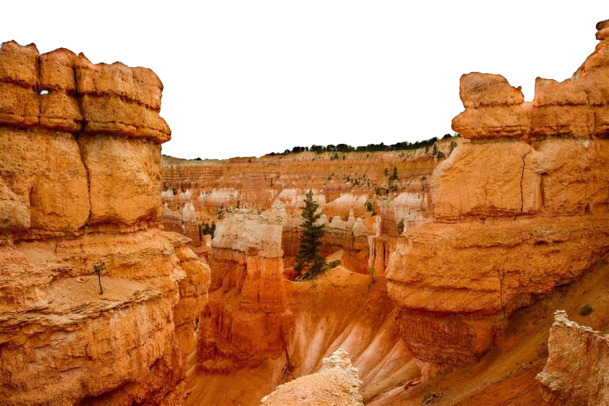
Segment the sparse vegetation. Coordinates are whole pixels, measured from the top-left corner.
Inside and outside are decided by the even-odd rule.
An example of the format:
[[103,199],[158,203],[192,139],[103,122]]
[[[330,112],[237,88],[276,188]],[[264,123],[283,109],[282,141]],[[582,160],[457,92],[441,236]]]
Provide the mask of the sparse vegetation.
[[393,181],[398,180],[398,176],[397,167],[394,166],[392,174],[389,178],[389,181]]
[[585,316],[587,316],[591,314],[594,310],[589,304],[587,304],[583,306],[582,307],[580,310],[580,315]]
[[368,269],[368,274],[372,277],[370,282],[367,286],[367,291],[369,292],[372,286],[376,283],[375,274],[375,270],[374,266],[370,266]]
[[450,156],[455,148],[457,147],[457,143],[453,140],[452,139],[450,145],[449,156]]
[[100,261],[93,265],[94,273],[98,275],[99,288],[100,290],[99,295],[103,295],[103,289],[101,279],[101,274],[105,269],[105,263],[101,261]]
[[212,221],[211,225],[207,223],[207,222],[202,225],[200,223],[199,228],[199,229],[202,235],[209,235],[213,238],[215,234],[216,226],[215,222]]
[[435,401],[439,396],[440,395],[436,392],[432,392],[434,393],[426,393],[423,398],[422,403],[422,404],[426,405],[431,403]]
[[368,274],[372,277],[372,281],[373,283],[376,282],[375,279],[375,270],[374,266],[370,266],[368,269]]
[[[428,152],[430,147],[439,139],[436,136],[427,140],[417,141],[413,143],[405,141],[389,145],[385,145],[384,143],[376,144],[369,144],[365,146],[359,146],[355,147],[345,144],[340,144],[336,145],[330,144],[325,146],[313,145],[310,147],[297,146],[292,148],[291,150],[285,149],[283,153],[277,153],[273,152],[269,154],[270,156],[285,155],[292,153],[299,153],[309,151],[318,153],[329,152],[340,152],[344,153],[353,152],[366,152],[389,151],[394,151],[413,150],[426,147],[426,152]],[[441,138],[444,139],[455,137],[460,137],[460,135],[455,133],[454,135],[446,134]],[[343,155],[343,160],[346,160],[345,155]]]

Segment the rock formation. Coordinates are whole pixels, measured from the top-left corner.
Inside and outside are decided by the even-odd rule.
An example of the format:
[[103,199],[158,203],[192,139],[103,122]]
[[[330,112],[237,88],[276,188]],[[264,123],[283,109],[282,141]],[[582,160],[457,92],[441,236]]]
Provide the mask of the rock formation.
[[[2,404],[85,404],[178,403],[185,383],[185,355],[192,349],[195,322],[206,303],[210,269],[186,247],[187,240],[176,234],[164,232],[157,225],[161,211],[160,186],[160,143],[169,140],[170,130],[159,115],[162,84],[152,71],[142,68],[129,68],[119,63],[93,65],[83,56],[61,49],[40,56],[34,45],[23,47],[9,41],[0,47],[0,399]],[[93,267],[99,266],[103,295]]]
[[460,95],[466,110],[453,120],[453,129],[461,133],[467,140],[434,170],[431,181],[432,220],[411,229],[401,238],[388,270],[388,292],[400,308],[398,323],[407,346],[420,361],[436,365],[457,365],[477,361],[501,334],[509,316],[517,309],[529,305],[558,286],[575,281],[593,264],[609,251],[609,176],[606,170],[609,153],[607,118],[609,99],[609,44],[604,33],[606,22],[598,26],[601,42],[572,78],[560,83],[537,79],[535,100],[526,104],[519,88],[512,88],[502,76],[473,73],[461,77]]
[[[200,231],[205,224],[218,223],[228,213],[238,208],[254,209],[258,212],[269,210],[277,203],[283,205],[288,216],[284,224],[282,241],[286,266],[293,265],[298,246],[300,213],[305,193],[310,189],[315,193],[314,197],[328,221],[328,227],[323,254],[327,256],[338,249],[344,250],[351,269],[365,274],[372,265],[377,273],[383,273],[394,250],[399,233],[424,221],[428,214],[429,181],[432,170],[442,159],[433,156],[431,151],[421,149],[408,151],[344,153],[345,159],[335,159],[332,153],[303,153],[243,159],[237,158],[223,161],[207,160],[182,160],[164,156],[162,162],[162,198],[165,208],[163,223],[167,229],[182,233],[192,239],[194,245],[203,244],[203,236]],[[461,143],[461,137],[436,141],[437,150],[449,156],[454,146]],[[394,167],[399,178],[390,180]],[[381,219],[381,223],[375,226],[375,218]]]
[[285,384],[278,386],[274,392],[261,400],[261,405],[269,406],[274,405],[323,405],[350,406],[363,406],[362,398],[358,391],[361,384],[358,375],[358,371],[352,365],[344,350],[338,348],[330,357],[324,358],[321,370],[314,374],[304,376]]
[[200,332],[198,336],[197,365],[199,369],[214,372],[229,372],[246,366],[255,367],[265,360],[277,358],[285,353],[292,329],[293,317],[287,306],[283,272],[283,252],[281,248],[282,218],[261,216],[247,210],[239,210],[219,225],[212,243],[212,256],[210,260],[213,271],[213,278],[209,303],[200,321]]
[[549,357],[544,370],[537,376],[537,380],[543,385],[546,401],[555,403],[579,405],[600,405],[609,404],[609,336],[598,331],[580,325],[568,319],[566,312],[558,310],[555,315],[555,321],[551,328],[548,343]]

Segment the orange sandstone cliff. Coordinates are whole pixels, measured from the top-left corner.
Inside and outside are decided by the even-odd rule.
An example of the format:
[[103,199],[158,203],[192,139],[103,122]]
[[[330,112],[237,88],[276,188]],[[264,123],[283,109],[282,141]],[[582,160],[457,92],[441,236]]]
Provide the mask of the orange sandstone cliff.
[[[6,43],[0,48],[0,379],[0,404],[243,404],[495,405],[602,404],[607,401],[607,336],[609,329],[609,178],[609,22],[598,24],[598,47],[571,78],[563,82],[537,79],[535,100],[529,102],[500,75],[473,73],[461,77],[460,95],[466,110],[454,119],[452,128],[464,136],[456,148],[440,143],[446,159],[434,157],[426,151],[334,155],[307,153],[216,161],[186,161],[160,156],[160,144],[168,140],[171,132],[159,114],[162,85],[152,71],[120,65],[96,65],[63,49],[40,56],[35,47]],[[305,191],[314,190],[327,227],[323,255],[342,264],[309,281],[295,282],[286,278],[298,246],[299,211]],[[214,237],[202,235],[202,225],[216,221]],[[103,295],[93,270],[102,263]],[[395,166],[398,179],[389,179]]]
[[[210,270],[186,245],[188,239],[159,229],[159,216],[163,214],[160,193],[160,144],[171,138],[169,128],[159,115],[162,84],[152,71],[142,68],[129,68],[119,63],[93,65],[84,57],[63,49],[40,55],[34,45],[23,47],[9,41],[0,47],[0,404],[179,404],[185,382],[185,357],[194,345],[195,321],[206,304]],[[95,265],[102,265],[101,280],[104,294],[99,294],[98,276],[92,274]]]
[[535,100],[525,104],[521,90],[511,87],[502,76],[473,73],[461,77],[460,95],[466,110],[453,120],[453,128],[467,139],[448,159],[437,167],[432,176],[433,220],[411,230],[401,239],[388,267],[389,293],[400,307],[399,323],[403,338],[418,359],[432,364],[453,365],[477,361],[500,335],[510,314],[521,307],[529,305],[558,286],[574,281],[609,250],[609,175],[606,170],[609,153],[609,128],[605,122],[609,111],[609,42],[604,39],[571,79],[561,83],[537,78]]

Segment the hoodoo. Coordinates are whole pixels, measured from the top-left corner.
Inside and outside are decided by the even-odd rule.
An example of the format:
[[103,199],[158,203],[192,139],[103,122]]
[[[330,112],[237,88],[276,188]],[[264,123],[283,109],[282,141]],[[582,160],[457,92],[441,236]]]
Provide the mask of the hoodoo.
[[438,366],[452,366],[475,362],[500,338],[511,314],[518,309],[530,305],[559,286],[575,281],[609,251],[609,175],[606,169],[609,155],[609,41],[604,33],[606,23],[600,23],[598,37],[602,42],[571,78],[561,83],[537,78],[535,99],[529,103],[525,102],[520,88],[513,88],[502,76],[474,73],[462,76],[459,92],[466,110],[453,120],[453,128],[466,138],[462,145],[434,170],[431,181],[432,214],[429,222],[408,231],[400,240],[388,268],[388,292],[400,309],[398,322],[403,339],[418,360]]
[[[162,213],[160,185],[160,144],[170,139],[170,129],[159,115],[162,85],[152,70],[128,67],[118,63],[93,65],[83,56],[61,49],[40,56],[34,45],[23,47],[9,41],[0,47],[0,403],[13,405],[48,404],[178,404],[185,382],[185,356],[193,349],[195,321],[206,304],[210,274],[209,267],[191,252],[184,237],[160,230],[158,219]],[[104,294],[100,294],[94,267],[98,267]]]

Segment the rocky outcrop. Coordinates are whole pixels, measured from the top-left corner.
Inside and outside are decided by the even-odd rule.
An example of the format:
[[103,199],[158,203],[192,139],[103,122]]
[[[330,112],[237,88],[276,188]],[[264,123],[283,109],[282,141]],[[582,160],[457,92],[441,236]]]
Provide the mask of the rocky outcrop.
[[[169,129],[159,114],[162,83],[150,69],[127,67],[121,64],[93,65],[84,57],[63,49],[40,55],[33,44],[24,48],[11,41],[0,48],[0,288],[0,404],[178,404],[185,381],[184,357],[192,348],[195,323],[207,299],[210,269],[186,247],[187,239],[159,230],[160,202],[160,143],[169,139]],[[92,273],[99,266],[100,278]]]
[[535,100],[524,104],[521,91],[512,87],[499,75],[471,74],[462,76],[460,93],[466,110],[453,121],[453,128],[468,139],[434,170],[431,181],[432,220],[407,231],[400,241],[388,269],[388,292],[401,309],[398,323],[406,344],[416,357],[423,362],[442,365],[455,365],[477,361],[500,335],[509,315],[517,309],[529,305],[558,286],[575,281],[609,250],[609,177],[605,169],[609,154],[609,142],[606,138],[604,112],[609,102],[609,42],[604,40],[571,79],[561,83],[538,80]]
[[261,405],[324,405],[363,406],[362,397],[359,393],[361,382],[358,376],[358,371],[352,365],[344,350],[338,349],[329,357],[324,359],[320,371],[314,374],[304,376],[285,384],[278,386],[275,391],[261,400]]
[[555,316],[555,321],[551,328],[548,343],[549,358],[544,368],[537,378],[544,390],[544,397],[548,402],[564,404],[581,405],[601,405],[609,403],[609,336],[569,320],[565,311],[556,311]]
[[474,139],[517,138],[534,138],[559,136],[588,139],[592,137],[605,138],[609,135],[609,110],[607,89],[609,88],[608,72],[609,44],[607,40],[607,21],[597,24],[599,43],[595,51],[574,74],[572,78],[561,82],[539,78],[535,81],[535,99],[531,102],[526,104],[520,88],[513,88],[503,76],[473,73],[461,77],[460,95],[466,110],[453,120],[453,128],[467,138]]
[[239,210],[218,225],[212,244],[211,266],[214,271],[209,303],[200,321],[197,351],[197,369],[213,372],[228,372],[245,367],[254,367],[268,359],[275,359],[284,354],[290,338],[293,316],[287,305],[283,271],[283,252],[281,248],[283,218],[261,216],[247,210]]

